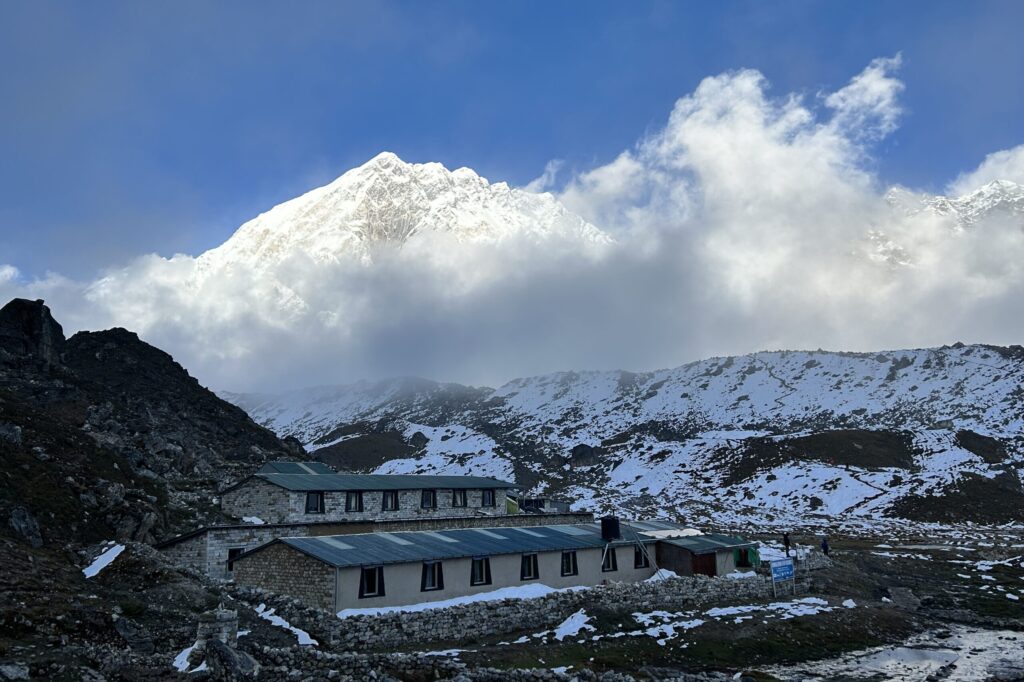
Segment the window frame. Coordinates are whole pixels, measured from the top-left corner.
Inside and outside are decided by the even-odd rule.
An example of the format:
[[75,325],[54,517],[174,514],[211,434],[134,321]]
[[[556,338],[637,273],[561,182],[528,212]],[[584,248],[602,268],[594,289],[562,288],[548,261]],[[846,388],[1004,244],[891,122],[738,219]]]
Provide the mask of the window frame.
[[[493,489],[483,489],[481,492],[481,507],[496,507],[496,491]],[[490,501],[488,503],[488,496]]]
[[466,489],[453,489],[452,502],[452,508],[464,508],[468,506],[468,497]]
[[[561,577],[579,576],[578,563],[578,559],[576,550],[566,550],[562,552],[560,565],[561,569]],[[569,558],[569,571],[566,570],[566,559]]]
[[[421,509],[437,509],[437,489],[423,489],[421,492]],[[429,495],[430,504],[428,504],[428,497]]]
[[[371,566],[362,566],[360,574],[359,591],[358,596],[360,599],[386,596],[383,567],[383,565],[373,565]],[[368,592],[366,579],[368,572],[372,572],[377,587],[373,593]]]
[[634,547],[634,569],[645,569],[651,566],[649,557],[639,544]]
[[[421,592],[439,591],[444,589],[443,561],[426,561],[422,563],[421,582]],[[433,579],[433,586],[427,587],[428,576]]]
[[614,572],[618,572],[616,548],[614,547],[608,547],[602,561],[602,565],[601,569],[603,573]]
[[[363,491],[346,491],[345,510],[347,512],[364,512],[364,496]],[[355,504],[351,504],[354,498]]]
[[[399,511],[400,507],[400,491],[396,490],[386,490],[382,492],[382,504],[381,511]],[[389,506],[388,501],[389,499],[393,500],[395,506]]]
[[[526,553],[521,555],[521,570],[520,581],[536,580],[539,579],[539,562],[537,553]],[[531,569],[532,574],[528,574],[528,568]]]
[[[326,507],[325,491],[307,491],[305,501],[305,514],[324,514]],[[310,508],[310,502],[311,496],[318,501],[315,509],[311,511]]]
[[[471,561],[470,582],[470,586],[475,586],[492,585],[492,580],[490,566],[489,557],[473,557]],[[475,581],[475,569],[478,564],[481,568],[481,572],[482,576],[480,581]]]

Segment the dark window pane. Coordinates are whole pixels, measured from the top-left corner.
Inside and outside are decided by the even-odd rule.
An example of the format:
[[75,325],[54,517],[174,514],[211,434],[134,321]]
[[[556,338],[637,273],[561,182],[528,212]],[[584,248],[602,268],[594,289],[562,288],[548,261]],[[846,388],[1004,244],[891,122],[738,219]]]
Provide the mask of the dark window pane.
[[306,496],[306,513],[309,514],[324,513],[324,492],[308,492]]

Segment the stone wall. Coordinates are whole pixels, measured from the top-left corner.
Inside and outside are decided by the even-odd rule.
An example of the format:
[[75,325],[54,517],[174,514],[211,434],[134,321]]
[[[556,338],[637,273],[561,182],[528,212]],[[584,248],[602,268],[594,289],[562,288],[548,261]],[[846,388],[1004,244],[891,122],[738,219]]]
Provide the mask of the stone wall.
[[[701,576],[673,578],[656,582],[616,583],[577,591],[556,593],[541,598],[470,603],[442,610],[350,617],[340,620],[333,613],[306,607],[296,600],[249,588],[235,588],[236,595],[246,601],[263,601],[275,608],[294,625],[309,631],[324,644],[339,650],[386,650],[412,646],[457,642],[463,645],[523,629],[524,623],[537,630],[552,628],[579,609],[602,610],[624,615],[657,610],[686,610],[698,605],[730,603],[767,599],[773,596],[771,580],[763,575],[744,579],[712,578]],[[798,583],[798,592],[807,592],[808,584],[805,578]]]
[[335,521],[363,521],[412,519],[438,517],[475,517],[483,514],[504,515],[506,511],[507,490],[495,489],[495,505],[484,507],[482,503],[483,491],[479,489],[467,490],[467,507],[453,507],[453,489],[436,489],[437,507],[427,509],[421,508],[422,490],[399,490],[398,510],[383,510],[383,493],[379,491],[363,491],[363,512],[346,511],[346,491],[324,492],[324,514],[309,514],[305,512],[306,492],[287,490],[256,477],[252,477],[221,497],[221,508],[225,513],[237,518],[256,517],[268,523]]
[[332,611],[334,606],[334,581],[335,569],[281,543],[264,548],[257,555],[237,561],[234,566],[234,578],[238,585],[259,585],[273,592],[289,594],[316,608]]
[[[221,499],[221,508],[223,512],[237,518],[256,517],[268,523],[279,523],[291,520],[291,507],[290,492],[282,488],[255,477],[250,477],[235,488],[222,494]],[[314,519],[302,519],[308,521]]]

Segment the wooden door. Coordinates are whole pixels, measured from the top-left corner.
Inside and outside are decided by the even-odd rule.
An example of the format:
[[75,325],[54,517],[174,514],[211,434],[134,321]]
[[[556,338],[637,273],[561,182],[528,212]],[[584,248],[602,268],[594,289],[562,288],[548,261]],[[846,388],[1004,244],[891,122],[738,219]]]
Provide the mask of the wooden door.
[[714,577],[716,574],[716,555],[713,553],[694,555],[693,564],[693,570],[694,574],[700,574]]

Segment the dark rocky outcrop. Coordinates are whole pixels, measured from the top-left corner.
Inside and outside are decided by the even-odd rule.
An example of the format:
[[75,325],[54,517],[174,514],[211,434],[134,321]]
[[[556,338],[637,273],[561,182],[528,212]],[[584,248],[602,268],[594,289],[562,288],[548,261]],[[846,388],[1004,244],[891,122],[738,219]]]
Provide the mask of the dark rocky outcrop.
[[46,365],[60,365],[65,339],[61,325],[54,320],[49,309],[42,300],[31,301],[24,299],[13,299],[0,310],[0,349],[13,356],[30,357],[38,360]]

